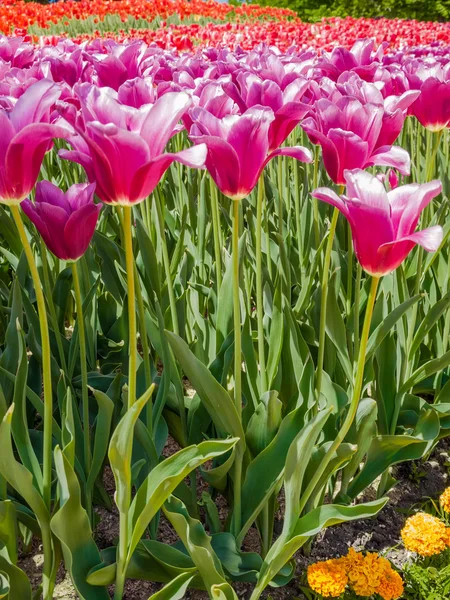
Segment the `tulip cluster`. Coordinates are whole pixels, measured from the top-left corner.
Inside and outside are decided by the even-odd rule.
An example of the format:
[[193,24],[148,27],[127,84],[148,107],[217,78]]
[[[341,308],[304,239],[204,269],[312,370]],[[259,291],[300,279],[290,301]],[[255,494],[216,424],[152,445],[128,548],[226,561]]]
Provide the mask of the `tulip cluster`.
[[[7,365],[17,390],[1,403],[0,502],[7,501],[8,486],[34,510],[44,546],[43,596],[51,600],[61,548],[80,597],[105,599],[115,577],[115,600],[123,598],[127,573],[136,571],[137,552],[152,561],[161,507],[180,536],[193,564],[187,577],[177,564],[168,566],[169,594],[182,595],[195,576],[213,597],[237,598],[226,577],[250,527],[260,528],[261,557],[253,556],[248,576],[255,585],[250,600],[258,600],[271,582],[287,581],[283,567],[306,541],[330,524],[374,515],[386,503],[382,496],[391,481],[388,470],[400,454],[411,459],[424,455],[447,433],[448,403],[432,406],[414,394],[414,386],[450,365],[447,347],[450,319],[442,322],[450,291],[447,271],[439,262],[428,285],[436,307],[417,326],[417,308],[426,271],[440,255],[426,256],[442,246],[447,205],[437,200],[444,186],[435,177],[445,157],[439,146],[448,135],[449,51],[440,45],[389,51],[369,38],[328,50],[292,49],[288,52],[262,44],[251,49],[208,47],[183,54],[138,40],[121,43],[106,39],[80,43],[67,39],[42,40],[38,46],[20,37],[0,37],[0,204],[5,226],[0,231],[17,252],[4,252],[17,276],[11,284],[11,315],[18,313],[16,294],[29,293],[28,271],[36,292],[24,301],[26,319],[16,318],[5,339],[18,335],[22,350],[13,352],[17,364]],[[398,597],[402,583],[383,558],[350,554],[346,563],[311,568],[311,579],[322,594],[335,595],[349,585],[356,593],[379,594],[388,600]],[[105,498],[101,475],[107,459],[115,476],[121,535],[117,547],[101,556],[92,536],[94,491]],[[196,468],[218,457],[219,463],[203,473],[215,494],[208,498],[212,526],[219,537],[210,542],[197,517]],[[27,341],[36,363],[42,364],[43,400],[27,383],[22,320],[28,329]],[[42,418],[42,454],[34,454],[23,404],[30,393],[34,409]],[[275,504],[282,483],[285,488],[285,521],[274,544]],[[345,507],[377,479],[379,500]],[[217,490],[229,501],[229,516],[224,524],[212,504]],[[183,450],[166,460],[159,460],[169,431]],[[200,560],[191,541],[193,522],[203,549]],[[183,373],[197,391],[195,398],[185,398]],[[77,321],[69,342],[64,324],[74,320],[71,283]],[[383,369],[384,349],[397,364],[396,369]],[[420,520],[405,531],[405,540],[427,523]],[[369,373],[376,381],[368,398],[364,395]],[[439,372],[433,389],[449,391]],[[335,505],[321,506],[325,493],[338,498]],[[81,535],[67,530],[73,514]],[[90,3],[80,2],[70,8],[82,11]],[[57,14],[64,5],[41,8]],[[442,546],[446,528],[434,536]],[[224,566],[214,551],[222,545]],[[328,581],[335,569],[340,585]],[[258,7],[240,9],[258,16]],[[182,482],[192,472],[191,489]],[[3,283],[0,296],[10,295]]]

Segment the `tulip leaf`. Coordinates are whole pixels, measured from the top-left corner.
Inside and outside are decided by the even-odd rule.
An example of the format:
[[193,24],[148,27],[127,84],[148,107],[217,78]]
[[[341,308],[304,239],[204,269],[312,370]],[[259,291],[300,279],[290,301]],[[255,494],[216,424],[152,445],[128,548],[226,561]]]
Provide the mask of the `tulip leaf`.
[[232,435],[244,441],[244,432],[234,404],[228,393],[218,382],[213,376],[207,367],[196,358],[187,345],[180,337],[173,333],[166,331],[168,339],[176,358],[180,363],[183,370],[204,404],[217,428],[224,435]]
[[326,330],[327,334],[334,345],[336,347],[341,364],[349,381],[352,381],[352,366],[349,359],[345,326],[343,318],[337,302],[335,287],[330,280],[330,282],[327,296],[326,313]]
[[448,351],[438,358],[433,359],[423,364],[413,372],[411,376],[403,385],[400,389],[398,395],[400,396],[428,377],[446,368],[450,363],[450,351]]
[[16,564],[18,556],[17,543],[18,534],[17,521],[17,512],[15,506],[11,500],[0,501],[0,542],[4,545],[10,559],[13,564]]
[[404,302],[397,307],[387,315],[371,334],[368,341],[366,353],[366,362],[369,361],[378,347],[400,318],[415,304],[423,297],[420,293]]
[[206,533],[201,522],[191,517],[183,503],[172,495],[164,506],[164,513],[172,525],[179,536],[183,544],[197,568],[202,578],[207,590],[216,584],[222,584],[226,583],[225,576],[220,561],[214,551],[211,543],[211,539]]
[[92,456],[91,468],[88,476],[86,485],[88,490],[92,490],[102,467],[108,448],[112,418],[114,410],[114,404],[107,394],[98,390],[91,388],[98,405],[98,413],[95,426],[94,446]]
[[4,597],[10,600],[31,600],[32,596],[32,588],[28,577],[24,571],[14,564],[11,561],[6,549],[0,543],[0,572],[1,576],[0,585],[0,598]]
[[182,573],[156,593],[150,596],[148,600],[179,600],[183,599],[188,588],[194,577],[191,573]]
[[130,523],[132,527],[132,534],[128,552],[129,560],[150,522],[167,499],[190,472],[206,462],[232,449],[239,440],[235,438],[226,440],[213,440],[205,441],[196,446],[191,446],[181,450],[163,461],[154,468],[140,487],[133,500],[130,510]]
[[89,519],[87,514],[81,503],[81,492],[77,477],[71,465],[60,449],[55,447],[55,466],[57,475],[60,501],[60,507],[51,520],[51,529],[61,543],[65,565],[71,576],[73,584],[82,600],[107,600],[109,596],[106,588],[95,587],[86,581],[87,576],[91,569],[101,561],[100,553],[93,539]]
[[11,405],[3,419],[0,425],[0,474],[6,479],[13,489],[21,495],[30,507],[37,519],[42,529],[49,527],[50,516],[41,496],[34,486],[32,474],[19,462],[15,458],[12,445],[11,432],[11,422],[15,405]]
[[412,361],[414,356],[418,350],[424,338],[448,308],[450,304],[450,292],[448,292],[436,303],[427,311],[425,316],[418,328],[414,336],[409,353],[408,360]]

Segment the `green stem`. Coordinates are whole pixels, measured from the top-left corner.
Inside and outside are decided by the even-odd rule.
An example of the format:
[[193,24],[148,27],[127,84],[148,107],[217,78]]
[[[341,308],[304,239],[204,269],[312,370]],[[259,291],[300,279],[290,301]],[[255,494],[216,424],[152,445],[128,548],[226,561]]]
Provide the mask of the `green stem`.
[[50,283],[49,271],[48,268],[47,253],[45,245],[41,238],[41,249],[42,267],[44,288],[48,307],[57,345],[61,366],[65,373],[68,373],[67,365],[57,318],[55,306],[53,300],[52,289]]
[[[146,388],[147,389],[151,386],[152,382],[150,359],[150,348],[149,348],[147,332],[145,322],[145,309],[139,280],[139,276],[136,264],[135,265],[135,280],[137,284],[135,287],[139,321],[139,327],[140,339],[142,347],[143,360],[144,364],[144,372]],[[152,400],[150,399],[147,403],[146,407],[147,415],[147,425],[150,435],[152,435]]]
[[259,372],[260,370],[260,394],[267,392],[267,379],[265,355],[265,347],[263,317],[264,313],[263,304],[263,288],[262,265],[262,216],[264,192],[264,175],[261,174],[258,186],[257,203],[256,243],[256,302],[257,318],[258,340]]
[[[82,397],[82,412],[84,451],[84,463],[86,476],[88,476],[91,468],[91,455],[90,434],[89,411],[88,384],[87,356],[86,353],[86,338],[82,299],[78,269],[78,264],[74,261],[71,266],[72,270],[73,282],[75,297],[80,355],[81,373]],[[90,505],[85,506],[90,517]],[[91,500],[87,497],[87,501]]]
[[[320,244],[319,215],[319,200],[313,197],[313,218],[314,228],[315,246],[317,250]],[[318,178],[319,156],[319,147],[315,145],[314,152],[314,160],[313,183],[313,191],[318,187]]]
[[283,156],[279,156],[278,159],[277,179],[278,185],[278,224],[279,234],[283,240],[283,232],[284,228],[283,223],[283,179],[282,164],[283,166],[282,160]]
[[218,197],[217,188],[211,178],[210,181],[210,185],[211,211],[213,228],[214,244],[216,274],[217,290],[217,295],[218,297],[222,282],[222,262],[220,234],[220,220],[218,202]]
[[[51,370],[51,353],[47,315],[43,291],[32,249],[25,230],[18,205],[11,205],[10,209],[18,231],[24,249],[35,290],[40,328],[42,353],[43,390],[44,400],[44,429],[43,452],[43,500],[48,511],[51,512],[52,455],[52,426],[53,404]],[[53,565],[52,537],[50,533],[43,541],[44,549],[44,557],[43,580],[44,590],[49,590],[49,595],[44,596],[44,600],[51,600],[53,585],[52,579]]]
[[359,314],[360,292],[361,284],[362,268],[359,262],[357,264],[357,271],[355,287],[354,315],[354,357],[356,358],[359,353]]
[[329,272],[330,268],[332,251],[335,234],[339,213],[338,209],[334,207],[327,243],[324,261],[323,270],[321,292],[321,306],[320,313],[319,336],[318,361],[316,375],[316,386],[317,400],[319,400],[321,391],[322,380],[325,349],[326,317],[326,310],[328,291]]
[[157,192],[154,196],[156,203],[161,243],[163,258],[163,262],[169,299],[173,330],[176,335],[179,335],[179,326],[176,305],[176,301],[170,268],[170,262],[164,225],[164,220],[162,203],[158,193]]
[[114,594],[114,600],[122,600],[126,578],[126,559],[128,548],[128,510],[127,513],[120,515],[119,533],[119,543],[117,561],[117,567]]
[[132,239],[132,212],[133,210],[131,206],[123,206],[123,225],[127,280],[128,313],[129,327],[129,352],[128,387],[128,409],[131,408],[136,400],[137,351],[137,334],[136,311],[134,266],[135,268]]
[[[240,421],[242,417],[242,397],[241,384],[242,369],[241,335],[240,298],[239,255],[239,202],[233,201],[232,253],[233,269],[233,302],[234,324],[234,382],[235,386],[234,393],[234,401]],[[234,508],[233,512],[234,516],[234,530],[237,535],[241,528],[241,488],[242,466],[242,453],[237,451],[234,466]]]
[[314,474],[301,498],[299,514],[302,512],[306,504],[314,491],[326,469],[334,454],[344,440],[355,418],[360,399],[363,384],[364,370],[366,358],[366,352],[369,335],[372,316],[379,282],[379,278],[373,276],[367,302],[365,316],[362,332],[352,396],[349,409],[343,425],[337,435]]

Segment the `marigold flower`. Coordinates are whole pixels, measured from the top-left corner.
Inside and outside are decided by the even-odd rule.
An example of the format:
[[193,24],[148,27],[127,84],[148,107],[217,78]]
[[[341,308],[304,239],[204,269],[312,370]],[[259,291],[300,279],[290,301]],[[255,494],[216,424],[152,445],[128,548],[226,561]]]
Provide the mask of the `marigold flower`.
[[440,497],[440,504],[443,509],[445,512],[450,513],[450,487],[447,487]]
[[401,576],[394,570],[389,562],[385,559],[381,558],[380,560],[384,563],[384,569],[377,592],[384,600],[395,600],[402,597],[404,586]]
[[448,534],[444,523],[434,516],[424,513],[418,513],[408,518],[401,532],[401,536],[404,544],[407,549],[422,556],[430,556],[441,553],[446,547],[448,542]]
[[370,596],[376,593],[380,586],[384,572],[384,565],[377,553],[368,553],[364,556],[356,552],[348,572],[349,582],[356,594],[362,596]]
[[307,574],[308,583],[312,590],[324,597],[339,597],[344,592],[348,582],[345,567],[339,559],[332,559],[326,561],[318,562],[313,564],[308,567]]

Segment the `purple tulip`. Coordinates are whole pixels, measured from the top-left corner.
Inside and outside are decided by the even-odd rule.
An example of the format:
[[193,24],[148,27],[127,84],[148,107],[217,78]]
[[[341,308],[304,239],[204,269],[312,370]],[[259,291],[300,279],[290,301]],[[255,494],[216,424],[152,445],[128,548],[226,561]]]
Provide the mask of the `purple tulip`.
[[74,261],[81,257],[86,251],[94,233],[101,205],[94,203],[95,184],[76,184],[71,186],[66,193],[48,181],[40,181],[36,187],[35,203],[25,200],[21,205],[25,213],[37,228],[49,250],[60,259]]
[[272,109],[259,106],[254,106],[246,111],[241,115],[228,115],[221,119],[216,117],[200,106],[189,111],[193,122],[190,133],[191,140],[198,144],[202,143],[206,144],[208,151],[206,166],[217,186],[224,195],[234,200],[240,200],[248,196],[258,182],[259,177],[265,166],[274,156],[280,155],[291,156],[303,162],[312,162],[311,153],[306,148],[300,147],[282,148],[270,152],[270,127],[275,118]]
[[0,202],[6,204],[18,204],[29,195],[37,180],[45,153],[51,148],[53,138],[66,136],[67,132],[62,128],[50,123],[51,110],[60,94],[60,90],[57,85],[47,80],[42,80],[33,84],[27,89],[10,110],[0,107]]
[[103,202],[111,204],[129,205],[141,202],[150,195],[169,166],[175,161],[194,168],[203,168],[207,152],[206,146],[200,145],[175,153],[165,153],[164,149],[172,135],[177,131],[178,122],[191,104],[188,94],[174,92],[165,94],[152,105],[146,104],[138,109],[120,104],[114,91],[108,88],[101,88],[88,84],[83,84],[75,88],[81,105],[81,119],[74,124],[78,134],[69,140],[74,147],[74,151],[61,151],[60,155],[83,166],[90,181],[97,184],[96,193]]
[[347,195],[339,196],[330,188],[319,188],[312,193],[314,197],[326,202],[339,209],[349,222],[351,228],[355,253],[363,269],[370,274],[377,277],[389,273],[397,268],[417,243],[430,252],[437,251],[443,239],[443,231],[441,226],[434,226],[414,233],[422,210],[443,190],[440,181],[434,181],[424,184],[408,184],[386,192],[383,183],[376,177],[359,169],[351,170],[344,173]]
[[408,175],[410,168],[410,159],[408,153],[402,148],[384,143],[385,139],[389,139],[391,125],[393,132],[397,131],[396,126],[384,121],[385,113],[384,107],[373,103],[362,103],[356,98],[349,96],[342,96],[335,102],[326,99],[322,99],[316,102],[312,116],[305,119],[301,125],[313,144],[321,144],[324,164],[329,176],[336,184],[345,185],[344,171],[348,169],[365,168],[373,165],[388,166],[396,168],[404,175]]

